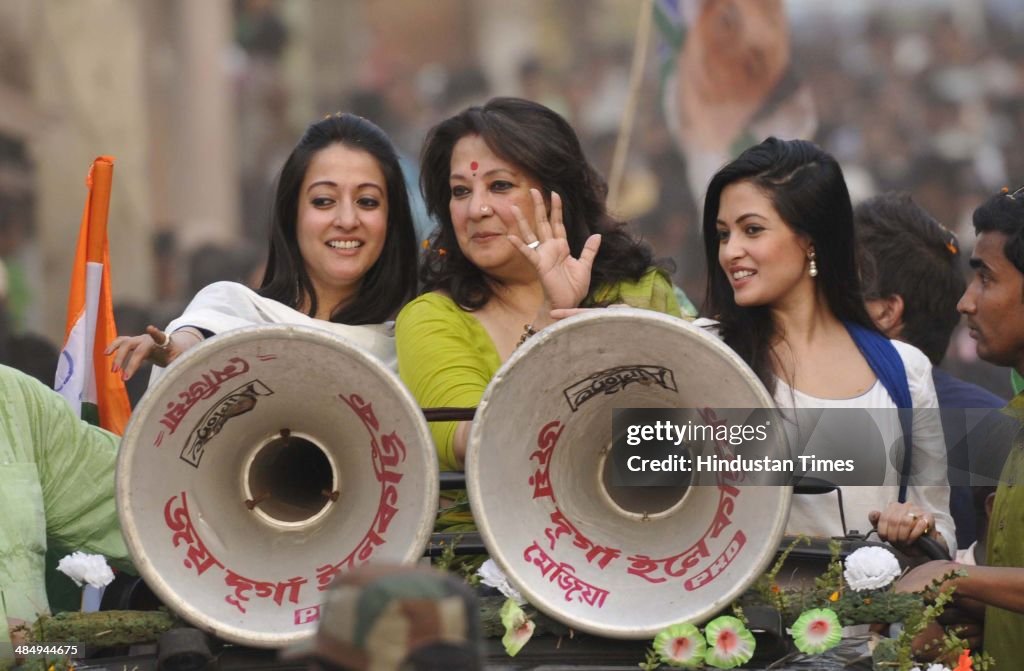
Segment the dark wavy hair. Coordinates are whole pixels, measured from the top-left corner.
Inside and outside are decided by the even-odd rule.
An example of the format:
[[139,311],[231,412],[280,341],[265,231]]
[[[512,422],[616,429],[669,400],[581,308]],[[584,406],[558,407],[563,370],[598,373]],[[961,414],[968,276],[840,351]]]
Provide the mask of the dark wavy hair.
[[324,148],[336,144],[367,152],[375,158],[385,178],[388,207],[387,233],[381,255],[364,276],[354,299],[334,308],[329,321],[354,325],[378,323],[388,320],[416,293],[417,254],[415,236],[407,189],[396,151],[385,132],[365,118],[346,113],[331,116],[309,126],[285,162],[278,179],[271,223],[270,247],[266,270],[258,293],[296,309],[308,298],[309,304],[307,314],[312,317],[318,310],[317,297],[298,246],[297,224],[300,189],[313,156]]
[[900,338],[921,349],[935,366],[942,362],[953,331],[961,318],[956,306],[966,287],[960,260],[959,246],[956,236],[946,229],[906,193],[889,192],[863,201],[853,211],[862,265],[862,281],[866,300],[879,299],[900,295],[904,305]]
[[[432,239],[420,274],[425,290],[443,289],[462,307],[473,310],[483,307],[492,296],[491,279],[467,259],[458,246],[449,209],[451,158],[455,144],[464,136],[479,135],[494,153],[538,181],[544,194],[557,192],[562,200],[564,221],[571,253],[578,257],[590,234],[601,233],[602,241],[591,275],[591,295],[598,287],[626,279],[637,280],[654,264],[651,248],[627,231],[626,224],[611,217],[606,209],[607,184],[587,161],[575,132],[565,119],[552,110],[536,102],[510,97],[491,98],[484,106],[470,107],[434,127],[427,136],[421,159],[421,186],[428,211],[440,226]],[[583,304],[593,304],[589,295]]]
[[828,306],[837,318],[877,331],[864,306],[857,265],[852,205],[840,166],[834,158],[811,142],[800,140],[781,140],[772,137],[748,149],[713,175],[705,199],[702,229],[708,275],[705,310],[721,322],[721,334],[727,344],[747,362],[770,391],[776,388],[771,344],[779,332],[768,306],[741,307],[736,304],[732,287],[719,262],[719,238],[716,225],[723,190],[732,183],[749,182],[762,191],[770,200],[783,221],[797,233],[806,237],[814,244],[818,273],[815,281]]

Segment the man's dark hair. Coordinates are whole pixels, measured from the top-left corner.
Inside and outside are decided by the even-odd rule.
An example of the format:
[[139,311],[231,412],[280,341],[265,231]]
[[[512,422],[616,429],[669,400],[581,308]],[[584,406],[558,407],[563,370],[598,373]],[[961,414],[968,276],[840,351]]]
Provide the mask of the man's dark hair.
[[951,336],[960,318],[956,305],[966,286],[960,263],[959,246],[956,237],[905,193],[887,193],[868,199],[854,209],[855,228],[862,259],[862,282],[866,300],[879,299],[899,295],[904,300],[903,327],[900,338],[922,350],[934,365],[938,365],[944,356]]
[[1003,254],[1019,272],[1024,273],[1024,187],[1012,193],[1004,192],[994,195],[974,211],[973,222],[976,234],[988,232],[1000,232],[1007,236]]

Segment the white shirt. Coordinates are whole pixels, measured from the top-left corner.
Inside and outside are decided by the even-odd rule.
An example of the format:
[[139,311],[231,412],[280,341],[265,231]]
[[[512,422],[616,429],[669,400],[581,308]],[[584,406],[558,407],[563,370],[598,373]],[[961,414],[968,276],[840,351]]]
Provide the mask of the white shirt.
[[[946,449],[931,371],[931,363],[920,350],[904,342],[891,340],[904,365],[914,409],[933,408],[935,412],[914,412],[912,465],[915,473],[923,473],[928,482],[945,481],[946,465]],[[843,535],[837,494],[830,493],[813,495],[794,495],[786,533],[826,537]],[[842,487],[843,505],[848,530],[857,530],[864,534],[871,529],[867,514],[874,510],[883,510],[888,503],[897,501],[899,492],[899,473],[887,458],[884,482],[878,485]],[[782,379],[777,379],[774,397],[779,408],[834,408],[895,409],[896,405],[880,381],[859,397],[845,399],[827,399],[815,397],[791,388]],[[934,514],[936,528],[942,535],[952,556],[956,551],[954,522],[949,512],[949,485],[917,484],[911,476],[907,499]],[[895,412],[871,413],[885,446],[902,440],[902,430]],[[695,323],[718,335],[718,322],[702,318]]]
[[[277,301],[263,297],[241,284],[230,282],[218,282],[201,289],[189,304],[182,315],[173,321],[165,330],[169,333],[186,326],[193,326],[215,333],[220,333],[248,326],[275,324],[287,324],[320,328],[345,338],[377,357],[393,371],[397,372],[397,359],[394,334],[394,322],[370,325],[348,325],[312,318]],[[150,387],[163,374],[164,368],[155,365],[150,380]]]

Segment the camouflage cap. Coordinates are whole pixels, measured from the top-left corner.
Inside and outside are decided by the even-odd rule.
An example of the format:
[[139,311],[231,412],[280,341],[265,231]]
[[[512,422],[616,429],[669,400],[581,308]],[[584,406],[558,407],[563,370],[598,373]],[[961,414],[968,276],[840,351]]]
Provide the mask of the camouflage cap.
[[283,651],[282,658],[315,657],[353,671],[393,671],[415,667],[408,659],[433,649],[451,661],[445,668],[471,670],[481,669],[478,607],[472,590],[460,580],[437,570],[399,566],[366,566],[337,578],[327,592],[322,606],[318,631],[313,638]]

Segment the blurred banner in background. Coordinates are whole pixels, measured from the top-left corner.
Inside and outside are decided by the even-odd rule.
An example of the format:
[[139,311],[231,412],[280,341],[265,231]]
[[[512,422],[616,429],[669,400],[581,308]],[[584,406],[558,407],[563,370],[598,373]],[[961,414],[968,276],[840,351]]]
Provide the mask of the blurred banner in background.
[[688,185],[699,203],[709,180],[716,170],[747,147],[773,135],[784,139],[813,138],[817,125],[813,96],[795,69],[783,0],[657,0],[655,18],[663,39],[660,49],[663,84],[662,101],[666,123],[686,160]]

